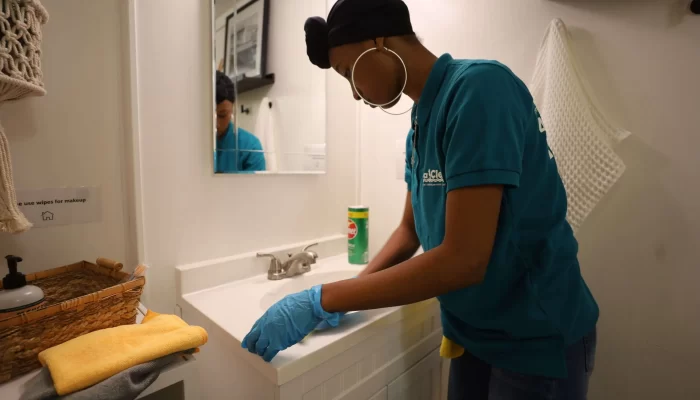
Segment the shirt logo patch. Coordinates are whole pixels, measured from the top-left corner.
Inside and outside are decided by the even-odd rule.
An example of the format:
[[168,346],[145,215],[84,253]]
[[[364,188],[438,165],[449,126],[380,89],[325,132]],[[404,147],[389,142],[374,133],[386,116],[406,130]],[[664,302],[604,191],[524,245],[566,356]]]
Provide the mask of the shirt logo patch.
[[438,170],[434,169],[430,169],[423,174],[423,186],[445,186],[445,181],[442,172]]

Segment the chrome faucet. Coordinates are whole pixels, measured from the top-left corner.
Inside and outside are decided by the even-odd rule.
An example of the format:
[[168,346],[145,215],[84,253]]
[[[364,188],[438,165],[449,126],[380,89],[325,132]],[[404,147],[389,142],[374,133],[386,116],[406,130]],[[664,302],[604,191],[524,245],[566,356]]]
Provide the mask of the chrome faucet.
[[308,250],[313,246],[319,245],[318,243],[314,243],[303,248],[301,252],[294,254],[288,253],[289,258],[283,264],[274,254],[268,254],[258,253],[257,257],[270,257],[270,265],[268,271],[268,280],[279,280],[303,274],[311,270],[311,265],[316,263],[318,256],[316,252]]

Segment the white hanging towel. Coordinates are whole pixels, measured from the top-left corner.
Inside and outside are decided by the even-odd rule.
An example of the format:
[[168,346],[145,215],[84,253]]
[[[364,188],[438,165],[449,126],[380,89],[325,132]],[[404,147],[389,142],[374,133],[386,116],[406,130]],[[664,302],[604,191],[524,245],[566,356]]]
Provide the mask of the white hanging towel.
[[278,168],[276,132],[276,119],[272,109],[270,106],[271,101],[268,97],[264,97],[259,106],[255,129],[255,135],[257,136],[261,143],[264,152],[266,167],[266,171],[271,172],[277,172]]
[[16,193],[14,187],[12,165],[9,144],[2,126],[0,124],[0,232],[21,233],[29,229],[32,225],[26,218],[19,209],[17,205]]
[[[41,69],[41,59],[42,27],[48,20],[48,13],[38,0],[4,0],[0,9],[0,66],[0,105],[6,101],[16,100],[31,96],[42,96],[46,94],[43,83],[43,75]],[[1,124],[0,126],[0,232],[21,233],[31,228],[31,224],[18,208],[13,178],[13,174],[9,143]]]
[[580,227],[589,214],[625,171],[625,165],[618,155],[613,151],[613,147],[629,135],[629,132],[614,125],[605,117],[588,84],[583,75],[583,71],[575,57],[570,40],[570,35],[563,21],[555,18],[551,23],[546,33],[540,48],[530,89],[544,122],[548,137],[548,143],[557,161],[557,165],[567,191],[568,208],[567,219],[575,231]]

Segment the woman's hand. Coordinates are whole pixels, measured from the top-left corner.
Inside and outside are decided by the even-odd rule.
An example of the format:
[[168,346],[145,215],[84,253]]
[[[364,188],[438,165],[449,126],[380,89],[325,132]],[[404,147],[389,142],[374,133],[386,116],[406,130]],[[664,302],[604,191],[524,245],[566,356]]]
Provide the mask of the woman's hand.
[[255,324],[243,340],[241,345],[251,353],[255,353],[262,357],[266,362],[270,362],[279,352],[299,342],[316,328],[320,323],[325,322],[330,327],[338,326],[341,315],[337,313],[327,313],[321,306],[321,284],[308,290],[287,296],[268,309],[265,313]]

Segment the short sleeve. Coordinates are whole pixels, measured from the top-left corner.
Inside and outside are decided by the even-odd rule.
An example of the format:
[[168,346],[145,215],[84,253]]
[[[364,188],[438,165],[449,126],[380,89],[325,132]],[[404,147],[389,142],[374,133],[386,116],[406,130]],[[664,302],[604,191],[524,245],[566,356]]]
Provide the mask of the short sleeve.
[[411,160],[413,148],[412,144],[413,136],[413,129],[410,129],[407,136],[406,140],[405,163],[405,170],[404,179],[408,187],[408,191],[411,191],[412,179],[412,169]]
[[246,171],[266,171],[266,164],[264,152],[260,140],[251,134],[249,134],[248,142],[245,147],[239,150],[240,153],[247,153],[243,168]]
[[527,101],[529,94],[525,86],[507,68],[492,64],[478,64],[472,66],[459,77],[455,86],[451,103],[447,112],[447,124],[443,142],[447,187],[448,191],[464,187],[486,185],[501,185],[518,187],[520,183],[526,123],[529,115]]
[[266,163],[264,153],[260,152],[251,152],[248,159],[249,165],[247,170],[254,171],[266,171]]

